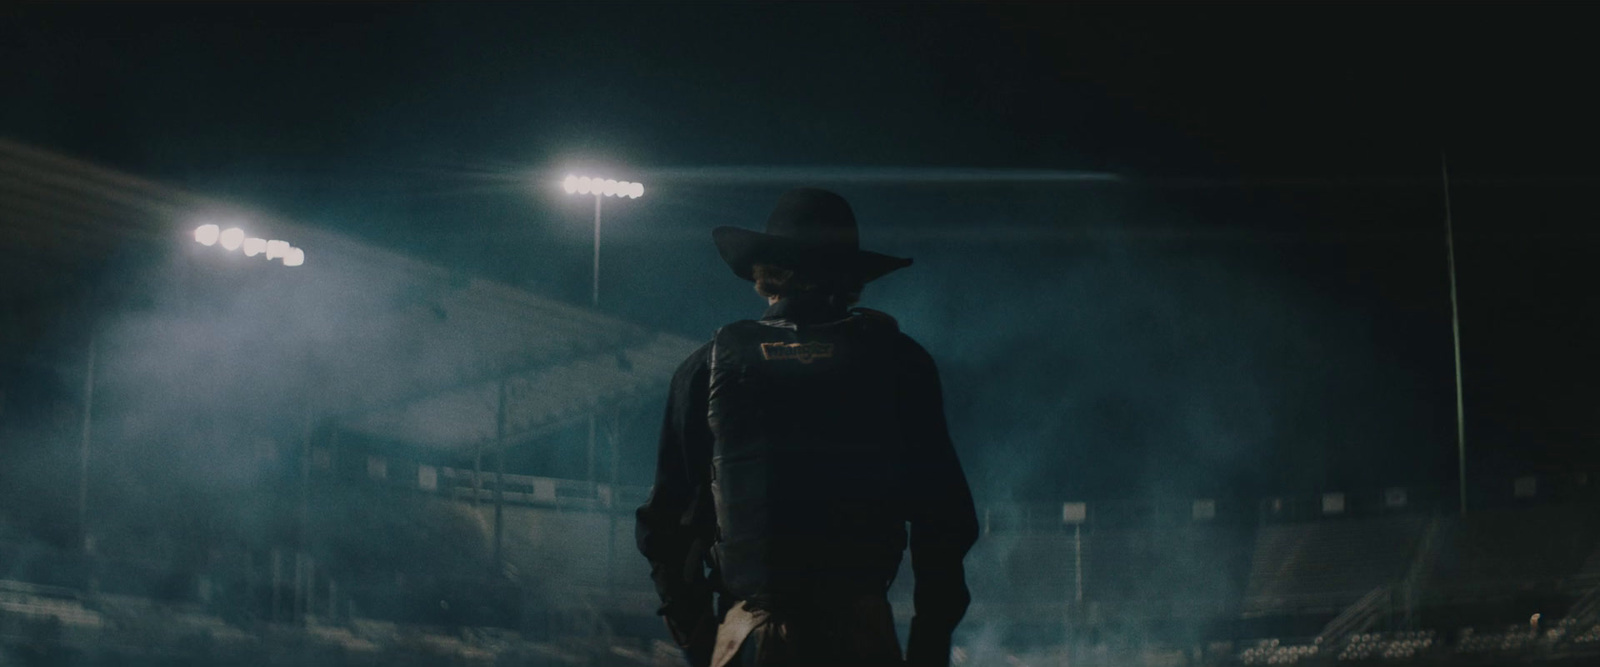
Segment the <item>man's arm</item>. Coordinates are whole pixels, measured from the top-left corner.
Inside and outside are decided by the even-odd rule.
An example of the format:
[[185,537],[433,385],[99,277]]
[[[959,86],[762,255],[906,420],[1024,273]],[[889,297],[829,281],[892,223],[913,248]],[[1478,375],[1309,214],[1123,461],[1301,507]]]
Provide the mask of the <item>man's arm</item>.
[[908,345],[900,393],[900,412],[908,449],[910,548],[914,581],[914,614],[906,652],[907,664],[913,667],[946,666],[949,660],[951,637],[971,600],[965,581],[963,559],[978,538],[978,525],[972,494],[950,438],[943,409],[942,390],[935,365],[929,353],[908,338]]
[[704,488],[704,472],[709,464],[711,434],[706,423],[706,395],[709,379],[709,344],[696,351],[679,367],[672,381],[659,442],[656,476],[649,498],[636,512],[636,543],[650,564],[652,577],[662,604],[660,611],[679,646],[690,652],[691,664],[708,663],[716,626],[710,588],[701,571],[696,541],[706,538],[692,521],[696,514],[710,512],[710,507],[696,507]]

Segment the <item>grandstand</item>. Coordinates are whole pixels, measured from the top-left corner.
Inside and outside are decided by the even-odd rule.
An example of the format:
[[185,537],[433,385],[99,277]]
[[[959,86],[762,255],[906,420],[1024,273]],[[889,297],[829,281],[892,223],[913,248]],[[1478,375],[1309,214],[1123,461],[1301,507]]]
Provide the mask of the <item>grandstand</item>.
[[[142,637],[181,654],[184,637],[205,636],[206,650],[255,645],[292,627],[356,652],[383,654],[438,629],[473,627],[481,639],[497,628],[526,640],[612,636],[638,626],[631,644],[563,648],[497,639],[500,652],[541,651],[557,662],[593,654],[648,656],[661,636],[646,569],[632,547],[631,513],[644,491],[617,485],[624,432],[636,422],[653,422],[670,373],[699,343],[446,269],[226,201],[207,198],[31,147],[0,140],[0,303],[9,317],[3,363],[9,381],[37,396],[37,423],[4,422],[28,469],[8,464],[0,515],[0,639],[62,648],[102,635],[133,646]],[[195,243],[195,225],[215,220],[306,249],[306,263],[296,268]],[[369,630],[385,623],[410,629],[391,636]],[[445,651],[471,656],[476,645]]]
[[[1238,511],[1189,515],[1175,507],[1127,511],[1096,503],[1069,503],[1069,512],[1041,507],[987,506],[984,537],[968,560],[976,603],[957,641],[967,664],[1182,665],[1451,664],[1589,664],[1600,659],[1600,582],[1592,569],[1600,559],[1600,539],[1593,501],[1572,498],[1518,503],[1510,490],[1466,517],[1395,502],[1330,503],[1316,497],[1268,499],[1256,513]],[[1292,514],[1280,510],[1289,501],[1324,511]]]
[[1256,538],[1249,579],[1246,585],[1242,614],[1249,617],[1296,613],[1336,612],[1356,602],[1373,591],[1402,579],[1428,523],[1428,517],[1400,515],[1360,521],[1335,521],[1270,525],[1262,527]]

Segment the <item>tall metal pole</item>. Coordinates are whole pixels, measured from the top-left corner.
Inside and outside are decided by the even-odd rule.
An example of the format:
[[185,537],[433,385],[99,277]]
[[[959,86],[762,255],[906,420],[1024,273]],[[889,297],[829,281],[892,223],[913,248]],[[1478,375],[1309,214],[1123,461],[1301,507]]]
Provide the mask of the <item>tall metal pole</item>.
[[593,278],[592,307],[598,307],[599,295],[599,272],[601,229],[601,212],[603,196],[597,192],[595,199],[594,237],[593,252],[594,256],[593,263]]
[[[601,228],[602,220],[601,216],[603,195],[597,192],[595,196],[593,281],[592,306],[598,309],[599,297],[599,273]],[[587,448],[586,481],[595,483],[595,468],[597,419],[593,411],[598,409],[598,405],[592,409],[589,419],[589,430]]]
[[87,522],[87,505],[88,471],[92,433],[92,412],[96,365],[96,336],[91,332],[88,344],[83,396],[81,435],[79,454],[78,489],[78,510],[79,546],[86,552],[92,550]]
[[481,439],[476,442],[474,462],[474,468],[472,486],[472,501],[475,511],[481,504],[482,474],[483,443]]
[[[307,396],[308,402],[301,442],[300,453],[298,526],[295,557],[294,590],[291,620],[301,623],[306,621],[311,609],[311,595],[314,580],[311,576],[309,548],[310,538],[309,516],[312,445],[316,424],[312,406],[318,405],[317,396],[308,391]],[[315,364],[314,357],[310,363]]]
[[1081,522],[1074,525],[1074,535],[1073,539],[1075,580],[1074,595],[1075,609],[1083,603],[1083,566],[1082,557]]
[[618,518],[614,509],[620,504],[618,494],[619,471],[620,465],[621,413],[622,409],[620,405],[615,407],[609,419],[610,425],[607,431],[608,444],[612,454],[609,475],[609,488],[605,510],[608,522],[608,533],[606,567],[606,590],[608,595],[615,594],[614,577],[617,549],[616,538]]
[[494,509],[493,522],[493,569],[492,576],[497,576],[504,571],[503,560],[504,504],[503,485],[505,470],[506,424],[508,380],[503,378],[500,382],[496,423],[496,461],[495,482],[493,492]]
[[596,470],[596,457],[598,418],[595,413],[601,409],[597,402],[591,409],[589,420],[589,427],[586,472],[585,480],[592,484],[597,483]]
[[1459,310],[1456,269],[1453,235],[1453,226],[1447,164],[1445,155],[1441,152],[1441,170],[1444,193],[1447,250],[1452,316],[1456,401],[1458,461],[1459,510],[1463,517],[1467,512],[1468,492],[1467,487],[1463,389]]

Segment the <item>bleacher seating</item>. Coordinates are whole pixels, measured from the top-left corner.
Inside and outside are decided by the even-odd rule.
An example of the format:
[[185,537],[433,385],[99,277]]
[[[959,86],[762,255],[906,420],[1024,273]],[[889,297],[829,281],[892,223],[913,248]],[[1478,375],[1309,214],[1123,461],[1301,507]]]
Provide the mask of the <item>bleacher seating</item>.
[[1240,531],[1231,527],[1201,524],[1175,527],[1126,530],[1098,530],[1089,534],[1085,542],[1085,596],[1105,607],[1117,606],[1127,610],[1141,608],[1150,614],[1164,617],[1185,616],[1215,616],[1227,613],[1238,598],[1238,585],[1241,556],[1249,549]]
[[1438,553],[1427,587],[1431,592],[1447,594],[1463,590],[1520,589],[1554,585],[1579,574],[1596,547],[1595,521],[1589,507],[1569,505],[1484,511],[1448,521],[1440,537]]
[[[1291,524],[1154,518],[1124,525],[1103,519],[1074,525],[1057,514],[985,534],[966,562],[974,601],[965,627],[1011,655],[1071,655],[1079,665],[1155,664],[1141,650],[1207,665],[1434,664],[1521,660],[1529,655],[1600,656],[1600,615],[1584,604],[1600,565],[1592,507],[1571,505],[1476,512],[1463,518],[1422,513],[1331,517]],[[531,494],[501,508],[503,573],[515,582],[524,616],[511,626],[526,634],[520,642],[432,638],[415,645],[360,629],[374,604],[347,604],[323,619],[341,627],[311,625],[309,640],[348,656],[414,651],[475,659],[558,650],[548,643],[588,627],[641,641],[659,626],[646,566],[634,548],[628,504],[598,493],[572,504],[543,486],[508,487],[504,495]],[[202,636],[216,648],[277,641],[218,613],[215,601],[184,611],[146,590],[115,597],[105,585],[91,604],[0,599],[12,622],[26,615],[104,619],[103,628],[132,632],[153,623],[149,635],[174,646],[188,636]],[[478,505],[430,489],[423,504],[453,507],[426,515],[470,523],[474,529],[440,534],[473,544],[472,557],[486,561],[495,519],[491,495],[481,495]],[[901,621],[911,614],[911,569],[906,565],[891,594]],[[1547,615],[1545,623],[1516,625],[1505,599]],[[609,652],[632,659],[646,659],[652,648],[645,642]],[[358,582],[339,581],[339,595],[362,602]],[[464,620],[469,609],[452,597],[449,606]],[[1499,585],[1476,599],[1461,591]],[[399,591],[395,582],[376,579],[370,585]],[[164,608],[160,613],[143,611],[134,601]],[[315,611],[332,608],[319,593]],[[435,621],[401,619],[414,626]]]
[[1075,585],[1075,560],[1072,534],[1047,533],[1043,534],[1006,534],[978,555],[996,559],[990,563],[998,576],[996,581],[1004,586],[1004,590],[995,590],[1018,601],[1053,600],[1064,601],[1073,598]]
[[[617,545],[615,550],[608,541],[614,537],[613,515],[596,512],[575,512],[524,506],[508,506],[503,509],[504,533],[504,557],[526,578],[560,586],[605,587],[611,560],[626,559],[640,565],[644,562],[630,542]],[[478,509],[492,522],[492,508],[485,506]],[[633,569],[649,572],[642,565]]]
[[1591,627],[1587,630],[1573,637],[1572,641],[1577,644],[1591,644],[1600,643],[1600,625],[1596,625]]
[[1392,660],[1406,660],[1435,649],[1437,641],[1436,632],[1431,630],[1420,630],[1390,633],[1365,633],[1352,636],[1339,651],[1338,656],[1339,661],[1365,661],[1373,659]]
[[1459,653],[1484,653],[1501,652],[1510,653],[1522,650],[1539,639],[1537,634],[1527,626],[1512,626],[1504,629],[1489,631],[1479,631],[1474,628],[1464,628],[1453,649]]
[[1320,653],[1320,647],[1313,644],[1284,643],[1279,639],[1273,638],[1259,641],[1240,653],[1239,662],[1244,665],[1291,665],[1315,657]]
[[1312,609],[1337,610],[1354,602],[1376,588],[1391,584],[1404,575],[1416,545],[1426,527],[1427,517],[1419,515],[1395,515],[1379,518],[1356,520],[1337,520],[1263,526],[1258,534],[1243,603],[1244,615],[1262,615]]
[[86,607],[75,597],[61,595],[59,591],[46,587],[35,586],[16,581],[0,581],[0,636],[18,636],[31,638],[35,635],[42,635],[54,641],[67,640],[80,640],[94,637],[106,623],[105,617],[97,611]]

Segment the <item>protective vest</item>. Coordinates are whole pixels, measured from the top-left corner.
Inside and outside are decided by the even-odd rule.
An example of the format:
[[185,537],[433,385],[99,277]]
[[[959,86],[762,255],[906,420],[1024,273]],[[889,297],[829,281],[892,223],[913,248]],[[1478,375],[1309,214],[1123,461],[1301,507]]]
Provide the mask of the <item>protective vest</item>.
[[709,423],[714,436],[711,486],[719,535],[713,551],[725,589],[737,598],[768,606],[823,593],[884,592],[894,576],[907,541],[901,489],[901,437],[897,412],[895,327],[886,317],[857,315],[837,322],[804,326],[782,321],[744,321],[721,328],[714,338],[710,370]]

